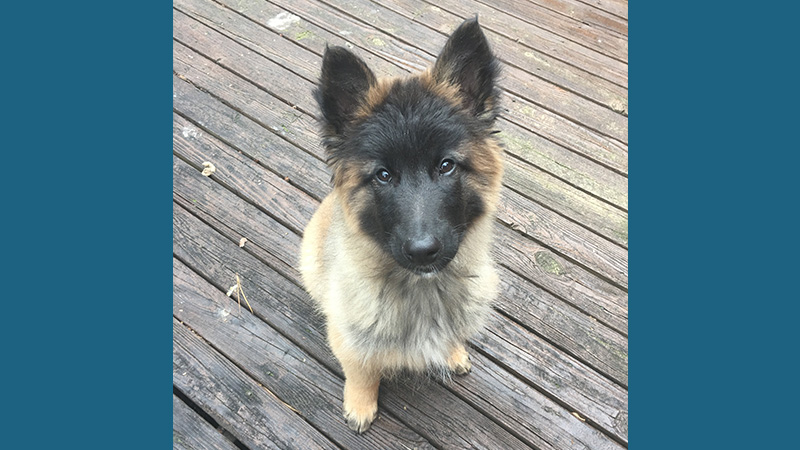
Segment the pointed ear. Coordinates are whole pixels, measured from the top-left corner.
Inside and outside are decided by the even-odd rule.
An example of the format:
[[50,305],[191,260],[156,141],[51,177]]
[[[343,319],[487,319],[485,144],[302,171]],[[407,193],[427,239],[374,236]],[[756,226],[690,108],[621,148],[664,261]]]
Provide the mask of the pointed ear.
[[342,47],[335,46],[326,48],[323,58],[320,83],[314,94],[320,107],[325,124],[331,126],[336,134],[340,134],[345,124],[352,119],[358,108],[364,100],[369,89],[376,81],[375,76],[362,60],[350,51]]
[[458,87],[463,97],[464,106],[476,116],[488,111],[493,112],[496,102],[496,92],[495,83],[499,70],[499,65],[489,46],[488,42],[479,25],[477,17],[463,22],[451,35],[437,59],[432,72],[434,79],[438,82],[449,83]]

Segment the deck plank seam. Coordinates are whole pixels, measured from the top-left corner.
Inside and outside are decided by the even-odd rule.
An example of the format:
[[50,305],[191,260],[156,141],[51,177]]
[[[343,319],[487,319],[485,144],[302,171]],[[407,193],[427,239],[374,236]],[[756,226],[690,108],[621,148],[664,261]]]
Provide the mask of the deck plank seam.
[[[612,202],[582,187],[567,179],[558,176],[550,171],[531,161],[527,160],[521,156],[510,152],[504,148],[504,152],[511,157],[518,161],[522,164],[534,167],[563,182],[571,187],[600,201],[624,213],[628,214],[628,209]],[[499,137],[502,139],[502,132]]]
[[[525,0],[525,2],[542,8],[572,20],[595,27],[603,28],[618,35],[620,37],[628,38],[628,36],[606,27],[601,24],[589,22],[570,16],[556,9],[551,8],[544,4],[542,4],[533,0]],[[628,23],[628,19],[611,12],[598,7],[598,6],[592,4],[581,0],[575,0],[572,2],[563,2],[567,4],[572,3],[581,3],[597,11],[601,11],[622,20],[626,23]]]
[[[242,194],[239,190],[220,179],[213,174],[208,177],[213,180],[238,197],[247,203],[251,205],[295,234],[302,237],[302,231],[296,228],[281,218],[248,197]],[[191,161],[186,157],[175,151],[174,150],[173,155],[197,170],[202,171],[203,167],[195,162]],[[188,202],[189,199],[183,199]]]
[[[185,47],[202,56],[222,68],[250,84],[267,93],[281,102],[292,108],[309,115],[314,116],[313,112],[306,110],[301,106],[281,97],[279,93],[272,92],[255,81],[239,73],[233,68],[221,63],[217,60],[213,59],[201,51],[177,38],[173,38],[174,41],[179,43]],[[193,85],[202,91],[213,95],[212,93],[199,86],[196,85],[173,70],[174,75]],[[264,55],[258,54],[261,56],[266,58]],[[232,105],[231,108],[235,108]]]
[[[263,389],[269,394],[285,405],[294,415],[298,417],[332,443],[342,450],[346,450],[337,440],[300,413],[298,410],[258,381],[255,375],[225,352],[206,339],[187,324],[183,322],[173,314],[174,318],[180,322],[180,324],[188,329],[202,340],[204,344],[231,363],[235,367],[242,371],[248,377],[249,381]],[[186,264],[174,255],[172,256],[180,261],[197,275],[204,279],[213,285],[212,281],[208,280],[190,266]],[[246,315],[250,312],[242,310]],[[235,437],[234,433],[226,429],[230,433]]]
[[555,340],[538,331],[533,327],[519,320],[509,313],[494,306],[494,311],[501,315],[511,322],[519,326],[528,332],[536,336],[556,349],[587,366],[599,375],[623,389],[627,392],[629,387],[616,379],[611,375],[586,359],[576,354],[564,345],[560,344]]
[[[626,339],[628,338],[627,332],[601,318],[599,318],[579,305],[572,302],[555,293],[546,287],[538,283],[525,274],[521,273],[508,265],[501,262],[498,265],[517,276],[539,288],[565,304],[570,306],[586,316],[595,320],[599,323],[618,333]],[[601,308],[603,306],[597,305]]]
[[[312,83],[317,82],[300,73],[296,72],[294,68],[290,67],[273,58],[268,55],[262,53],[251,45],[259,45],[225,28],[216,28],[197,19],[196,16],[215,24],[214,19],[205,17],[198,13],[183,10],[178,6],[173,6],[173,8],[200,24],[222,35],[253,52],[292,73],[298,77]],[[231,12],[252,23],[265,31],[290,43],[303,50],[308,51],[316,55],[321,59],[322,54],[306,47],[300,41],[292,40],[280,33],[276,32],[262,23],[226,5],[215,0],[208,0],[221,8]],[[190,46],[182,43],[197,52],[201,53]],[[206,56],[209,60],[216,61]],[[229,35],[230,34],[236,37],[235,38]]]
[[252,161],[258,166],[284,179],[289,178],[286,182],[317,201],[321,201],[321,198],[314,194],[295,182],[285,174],[278,172],[274,169],[261,163],[262,162],[246,151],[234,145],[208,128],[184,114],[183,112],[177,109],[173,109],[174,113],[207,133],[211,136],[238,151]]
[[173,395],[179,398],[181,402],[198,415],[220,435],[224,439],[240,449],[249,450],[231,431],[222,426],[188,395],[173,384]]
[[575,0],[576,2],[584,4],[600,11],[602,11],[614,16],[628,23],[628,18],[615,13],[615,12],[605,9],[597,5],[588,2],[583,0]]
[[[557,215],[579,226],[609,242],[623,249],[628,250],[628,246],[615,241],[598,230],[593,230],[586,225],[570,217],[548,205],[526,195],[515,188],[505,185],[503,186],[530,201],[535,203]],[[527,235],[524,235],[530,239],[534,239],[534,238]]]
[[[628,286],[614,280],[598,272],[594,269],[571,256],[551,246],[538,238],[532,236],[517,229],[508,223],[499,218],[496,218],[497,223],[502,226],[537,244],[559,256],[571,263],[585,270],[595,276],[599,279],[621,290],[627,294],[628,292]],[[517,273],[517,272],[513,270],[511,271]]]
[[[221,235],[226,236],[228,235],[225,230],[210,222],[204,217],[206,213],[201,214],[197,213],[195,209],[190,207],[191,203],[184,197],[177,193],[173,193],[173,203],[178,205],[209,227]],[[249,252],[260,262],[284,277],[290,282],[303,290],[303,286],[292,278],[292,274],[283,267],[278,266],[258,255]],[[257,247],[266,253],[271,255],[283,263],[289,268],[296,269],[293,265],[288,262],[284,261],[278,256],[273,254],[267,249],[253,242],[248,242],[248,246],[253,247]],[[236,234],[237,231],[231,228],[227,228]],[[181,260],[182,264],[186,262]]]
[[[572,153],[589,161],[613,172],[627,179],[629,178],[628,173],[607,164],[591,156],[573,149],[568,146],[554,140],[527,125],[523,124],[518,121],[514,120],[513,116],[508,115],[508,116],[501,113],[498,117],[508,122],[516,125],[522,129],[532,134],[534,134]],[[519,157],[518,158],[530,164],[530,162]],[[621,142],[614,140],[623,145]],[[612,139],[612,138],[606,136],[607,138]],[[539,169],[544,171],[544,169]]]
[[[556,31],[547,29],[533,22],[510,11],[504,11],[505,13],[514,17],[532,26],[552,33],[564,39],[591,50],[595,51],[619,62],[626,64],[629,62],[615,55],[614,55],[589,46],[584,43],[575,40]],[[474,0],[489,7],[493,8],[495,6],[482,0]],[[575,22],[583,23],[567,16],[564,16]],[[591,26],[594,27],[593,23]]]
[[[507,372],[544,396],[560,406],[570,413],[576,410],[575,409],[552,393],[546,389],[534,383],[508,365],[503,363],[503,361],[494,357],[489,353],[478,347],[470,343],[470,347],[476,352],[480,354]],[[587,423],[607,437],[628,449],[627,442],[600,424],[586,417],[586,415],[582,415]]]

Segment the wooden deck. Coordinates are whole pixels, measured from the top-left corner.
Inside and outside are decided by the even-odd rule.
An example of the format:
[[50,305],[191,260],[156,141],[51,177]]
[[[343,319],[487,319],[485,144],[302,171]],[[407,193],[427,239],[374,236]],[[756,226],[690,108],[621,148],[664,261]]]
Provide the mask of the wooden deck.
[[[174,409],[174,448],[467,448],[616,449],[628,447],[628,325],[627,148],[628,24],[626,0],[344,0],[174,0],[173,120],[174,278]],[[502,291],[486,331],[471,342],[474,371],[449,383],[415,378],[398,379],[382,383],[379,417],[367,433],[358,437],[345,426],[341,413],[342,372],[325,341],[323,319],[315,314],[295,268],[302,230],[328,189],[330,178],[319,143],[312,92],[326,43],[349,46],[380,75],[398,75],[430,66],[451,30],[475,13],[503,64],[503,113],[498,125],[507,150],[507,165],[494,254],[501,267]],[[238,276],[251,308],[225,295]],[[209,178],[200,174],[206,160],[217,168]]]

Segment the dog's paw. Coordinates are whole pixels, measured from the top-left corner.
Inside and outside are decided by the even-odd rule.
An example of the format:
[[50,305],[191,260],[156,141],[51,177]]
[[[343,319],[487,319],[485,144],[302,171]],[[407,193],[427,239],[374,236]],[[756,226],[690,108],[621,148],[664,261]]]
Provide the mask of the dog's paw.
[[465,375],[471,372],[472,368],[471,359],[466,349],[462,346],[458,346],[451,354],[448,360],[448,366],[452,372],[453,372],[457,375]]
[[343,414],[346,422],[349,428],[357,433],[361,434],[368,430],[377,415],[377,403],[356,405],[349,405],[346,401],[343,406]]

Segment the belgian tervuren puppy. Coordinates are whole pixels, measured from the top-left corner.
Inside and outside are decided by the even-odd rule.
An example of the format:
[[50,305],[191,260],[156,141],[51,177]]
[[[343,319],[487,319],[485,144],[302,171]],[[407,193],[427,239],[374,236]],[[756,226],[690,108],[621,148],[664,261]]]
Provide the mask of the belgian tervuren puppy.
[[320,83],[315,95],[321,110],[323,142],[333,174],[333,188],[307,226],[303,239],[300,266],[303,283],[326,317],[329,343],[345,374],[344,415],[349,427],[358,432],[366,431],[376,416],[380,378],[405,368],[420,371],[446,369],[462,375],[472,369],[465,341],[481,329],[497,290],[498,278],[489,253],[495,208],[499,197],[504,155],[492,128],[498,112],[497,78],[499,66],[476,19],[470,19],[453,32],[431,70],[406,78],[378,79],[361,59],[343,47],[327,47],[323,59]]

